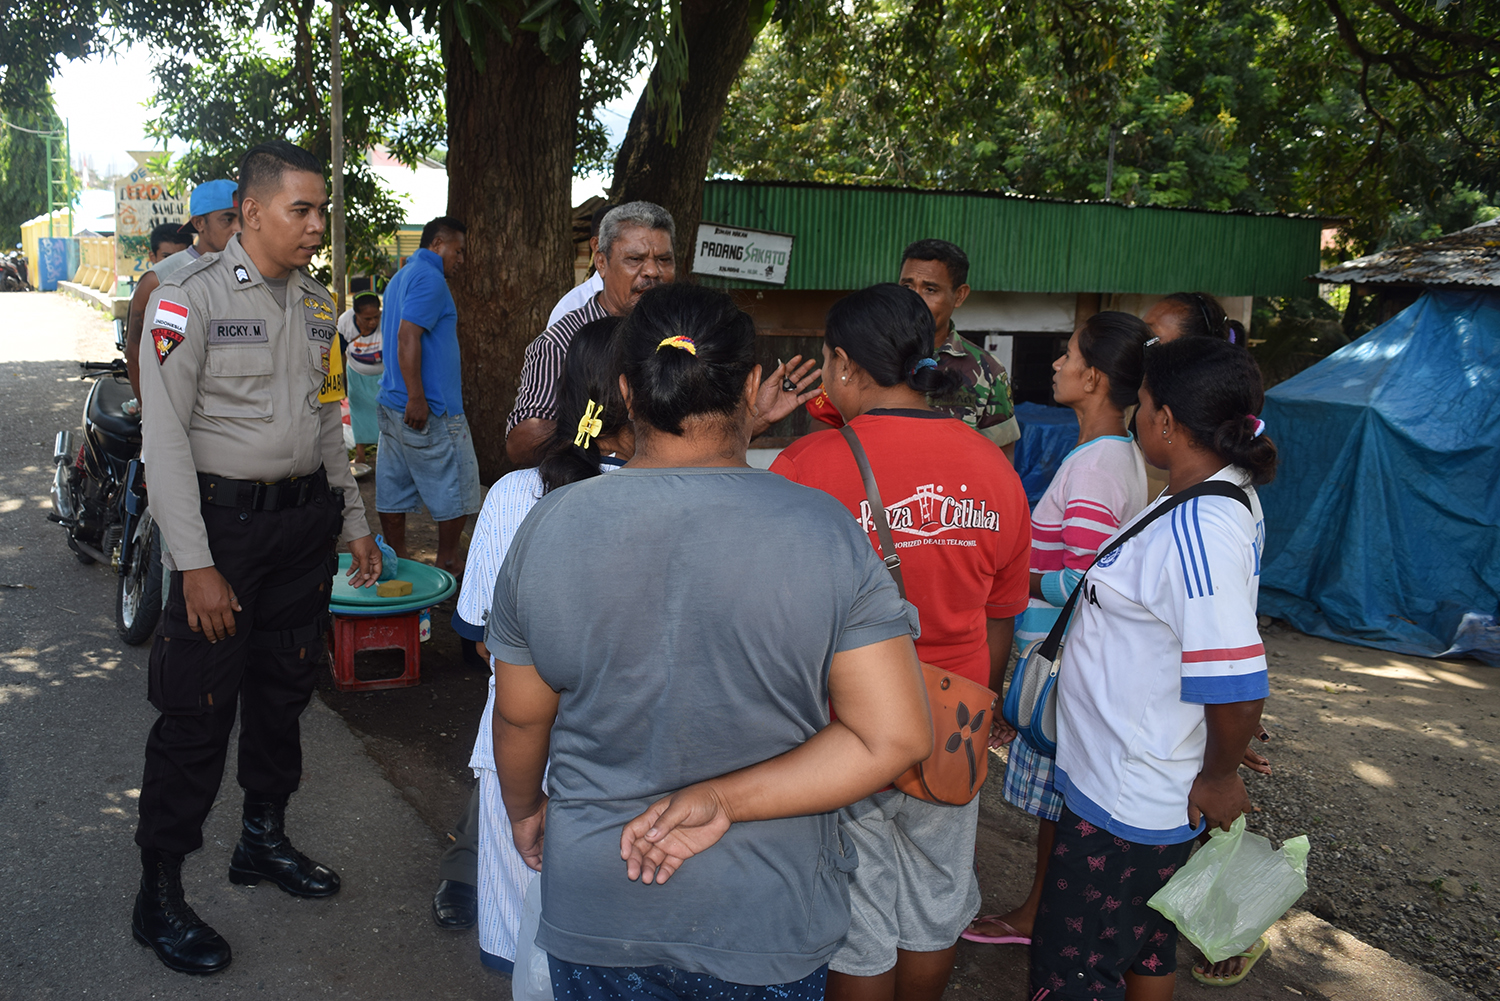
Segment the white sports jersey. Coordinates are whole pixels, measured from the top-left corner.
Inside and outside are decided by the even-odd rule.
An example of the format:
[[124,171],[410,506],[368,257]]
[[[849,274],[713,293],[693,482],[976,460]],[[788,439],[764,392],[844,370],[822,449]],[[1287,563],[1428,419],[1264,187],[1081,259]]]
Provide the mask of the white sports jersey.
[[596,271],[589,278],[566,293],[554,307],[547,322],[548,327],[555,325],[563,316],[580,308],[603,289],[602,276]]
[[[1255,617],[1265,524],[1257,495],[1243,470],[1227,466],[1209,479],[1231,482],[1247,490],[1252,511],[1232,498],[1203,495],[1176,508],[1104,558],[1088,573],[1064,649],[1058,677],[1057,787],[1073,813],[1131,842],[1176,845],[1198,834],[1187,822],[1187,795],[1202,765],[1206,744],[1205,705],[1257,700],[1268,696],[1267,664]],[[1146,508],[1131,524],[1171,498],[1164,496]]]

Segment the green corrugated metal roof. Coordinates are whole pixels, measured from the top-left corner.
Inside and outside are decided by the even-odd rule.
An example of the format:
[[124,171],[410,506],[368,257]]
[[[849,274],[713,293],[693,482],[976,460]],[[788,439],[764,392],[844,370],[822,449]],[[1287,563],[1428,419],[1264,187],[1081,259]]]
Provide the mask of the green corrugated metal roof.
[[[1311,292],[1305,278],[1320,268],[1320,235],[1326,223],[1320,218],[1054,201],[995,193],[710,180],[705,187],[703,221],[791,234],[796,236],[786,289],[854,289],[895,278],[902,250],[913,240],[937,236],[963,246],[971,261],[970,286],[985,291],[1165,294],[1190,288],[1219,295],[1306,296]],[[748,288],[769,286],[716,280],[712,284]]]

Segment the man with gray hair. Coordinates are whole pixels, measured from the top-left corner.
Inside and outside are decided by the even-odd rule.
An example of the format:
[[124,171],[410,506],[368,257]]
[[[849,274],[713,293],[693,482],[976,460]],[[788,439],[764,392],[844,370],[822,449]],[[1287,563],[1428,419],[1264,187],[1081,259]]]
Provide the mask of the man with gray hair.
[[621,204],[608,213],[601,224],[594,264],[603,281],[602,291],[546,329],[526,349],[515,404],[507,423],[506,457],[519,465],[534,465],[553,431],[556,405],[555,384],[563,369],[567,348],[574,334],[590,321],[626,314],[646,290],[675,280],[674,238],[676,230],[671,216],[664,208],[644,200]]

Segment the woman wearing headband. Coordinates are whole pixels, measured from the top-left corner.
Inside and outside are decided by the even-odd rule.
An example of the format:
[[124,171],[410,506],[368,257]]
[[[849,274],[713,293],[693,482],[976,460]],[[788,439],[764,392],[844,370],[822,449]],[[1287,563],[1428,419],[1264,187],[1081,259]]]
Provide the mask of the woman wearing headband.
[[1032,935],[1030,988],[1035,999],[1089,998],[1155,1001],[1173,996],[1178,930],[1146,903],[1187,859],[1193,842],[1209,825],[1225,829],[1250,806],[1239,770],[1270,686],[1255,612],[1265,525],[1255,487],[1273,479],[1278,455],[1258,415],[1264,397],[1259,372],[1249,354],[1220,340],[1192,337],[1146,347],[1136,422],[1145,459],[1168,473],[1167,492],[1123,528],[1138,522],[1191,487],[1215,487],[1167,510],[1087,571],[1058,672],[1056,785],[1064,800]]
[[636,454],[621,471],[554,489],[533,508],[513,541],[496,581],[485,640],[496,665],[495,760],[516,848],[534,869],[543,870],[538,947],[546,952],[557,1001],[604,997],[821,998],[829,956],[848,928],[847,874],[857,862],[839,835],[836,809],[871,793],[931,752],[931,726],[905,605],[865,536],[835,501],[745,463],[760,382],[752,322],[723,292],[677,283],[645,291],[615,335],[622,392],[636,432]]
[[1228,318],[1225,310],[1215,297],[1201,292],[1180,292],[1166,296],[1153,305],[1143,319],[1163,343],[1182,337],[1208,337],[1246,347],[1246,329],[1239,321]]

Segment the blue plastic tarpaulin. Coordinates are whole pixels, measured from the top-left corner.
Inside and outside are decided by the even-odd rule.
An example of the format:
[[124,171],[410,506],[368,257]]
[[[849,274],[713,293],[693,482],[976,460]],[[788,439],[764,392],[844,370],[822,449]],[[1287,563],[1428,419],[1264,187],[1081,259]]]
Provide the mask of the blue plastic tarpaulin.
[[1075,412],[1069,407],[1048,406],[1029,402],[1015,406],[1015,414],[1022,433],[1015,450],[1015,466],[1026,492],[1029,503],[1033,508],[1045,492],[1063,460],[1078,443],[1079,426]]
[[1287,620],[1302,631],[1342,641],[1425,656],[1470,654],[1500,664],[1500,630],[1494,628],[1500,590],[1500,291],[1429,291],[1406,311],[1269,392],[1262,415],[1280,451],[1281,465],[1274,483],[1259,489],[1268,527],[1261,567],[1260,612]]

